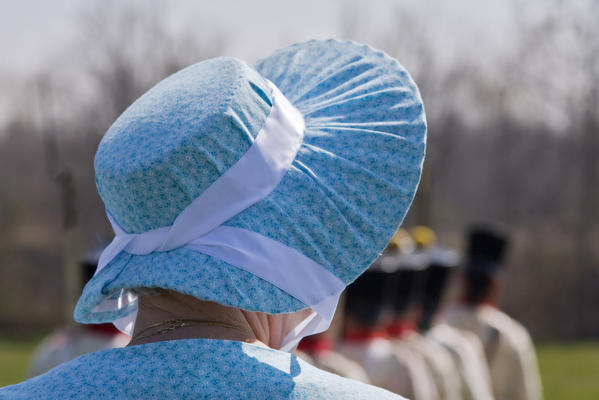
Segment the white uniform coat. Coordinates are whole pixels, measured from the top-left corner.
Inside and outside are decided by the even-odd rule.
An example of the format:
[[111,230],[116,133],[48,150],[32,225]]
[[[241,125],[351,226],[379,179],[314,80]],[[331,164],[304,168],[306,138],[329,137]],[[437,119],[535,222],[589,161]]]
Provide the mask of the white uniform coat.
[[458,329],[444,323],[439,323],[427,332],[427,338],[438,343],[448,351],[453,360],[460,378],[461,396],[464,400],[493,400],[493,396],[490,377],[487,363],[482,345],[480,341],[476,335],[470,332]]
[[480,305],[476,307],[459,306],[450,311],[447,316],[448,323],[458,328],[468,330],[476,334],[482,342],[488,362],[494,395],[496,400],[542,400],[542,387],[533,343],[526,329],[520,324],[498,309],[489,305]]
[[416,332],[412,332],[401,339],[395,340],[394,343],[399,347],[406,346],[421,356],[427,367],[429,373],[427,375],[433,382],[436,388],[437,395],[440,400],[462,400],[460,376],[457,367],[449,351],[438,342],[426,336],[424,336]]
[[356,362],[348,358],[337,352],[330,350],[324,350],[313,353],[309,353],[302,351],[295,351],[296,354],[305,361],[322,370],[334,373],[345,378],[354,379],[366,383],[371,383],[366,371]]
[[407,348],[397,348],[386,338],[376,338],[362,341],[344,341],[337,346],[337,351],[343,355],[359,363],[364,369],[368,375],[372,384],[384,388],[413,400],[437,400],[437,393],[429,371],[422,357],[415,352]]

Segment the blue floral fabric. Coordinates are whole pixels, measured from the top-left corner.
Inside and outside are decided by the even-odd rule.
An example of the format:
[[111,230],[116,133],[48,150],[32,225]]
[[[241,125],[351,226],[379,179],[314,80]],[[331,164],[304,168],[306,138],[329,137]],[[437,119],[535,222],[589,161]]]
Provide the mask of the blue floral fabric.
[[401,399],[401,397],[379,388],[338,376],[318,369],[291,354],[239,342],[202,339],[189,339],[153,343],[91,353],[59,366],[45,374],[15,385],[0,388],[0,399],[42,399],[49,400],[86,399],[296,399]]
[[[398,227],[411,204],[420,176],[426,141],[426,125],[424,109],[417,87],[403,67],[391,57],[366,45],[329,40],[301,43],[279,50],[253,67],[233,58],[218,58],[193,65],[165,79],[132,104],[113,125],[102,140],[95,158],[97,188],[107,209],[127,232],[140,232],[171,224],[179,213],[247,151],[268,116],[272,103],[272,95],[265,80],[271,80],[304,116],[306,126],[303,143],[290,169],[272,193],[225,223],[262,234],[301,252],[349,284],[362,273],[379,254]],[[134,287],[161,287],[238,308],[275,314],[298,311],[306,305],[264,280],[215,258],[187,249],[182,248],[143,256],[121,254],[87,284],[75,311],[75,319],[84,323],[108,322],[134,311],[135,304],[125,309],[106,311],[93,310],[104,300]]]

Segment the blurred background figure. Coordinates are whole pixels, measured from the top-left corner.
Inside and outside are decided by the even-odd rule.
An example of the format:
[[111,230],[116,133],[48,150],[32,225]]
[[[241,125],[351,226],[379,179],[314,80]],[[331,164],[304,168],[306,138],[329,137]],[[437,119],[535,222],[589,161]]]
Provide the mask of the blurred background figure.
[[421,291],[420,300],[421,310],[420,329],[427,330],[433,325],[438,314],[439,309],[444,299],[445,289],[450,278],[454,267],[458,266],[460,262],[460,255],[456,250],[443,246],[438,243],[438,239],[433,229],[422,225],[418,225],[410,228],[410,235],[417,249],[426,254],[426,260],[427,264],[425,277],[420,287]]
[[443,348],[451,358],[453,370],[459,381],[460,398],[467,400],[487,400],[493,398],[488,367],[481,342],[476,335],[470,332],[450,326],[444,320],[441,310],[446,290],[453,271],[460,263],[459,253],[453,249],[438,244],[437,237],[433,230],[425,226],[415,226],[410,231],[416,245],[422,251],[426,252],[428,265],[424,281],[420,287],[420,301],[422,312],[422,317],[419,324],[421,331],[429,344],[434,343]]
[[391,293],[391,274],[378,268],[380,264],[376,262],[372,267],[349,286],[345,292],[345,311],[342,337],[336,347],[338,352],[361,365],[369,377],[371,384],[381,387],[408,398],[418,400],[426,397],[418,397],[417,388],[414,384],[411,360],[398,357],[394,352],[385,329],[385,325],[388,320],[386,309]]
[[366,383],[370,383],[367,373],[358,363],[342,355],[334,350],[334,342],[331,338],[331,333],[329,331],[306,337],[300,343],[295,353],[301,358],[320,369],[331,372],[344,377],[361,381]]
[[[84,354],[100,350],[126,346],[131,338],[117,330],[111,322],[104,324],[77,324],[60,327],[43,339],[34,352],[30,363],[29,372],[30,377],[36,376],[46,372],[58,365],[71,360]],[[94,275],[101,252],[108,243],[102,242],[88,252],[80,263],[81,290]]]
[[484,227],[471,229],[468,236],[468,259],[466,263],[460,304],[448,312],[447,319],[451,325],[475,333],[483,344],[489,367],[494,395],[496,400],[537,400],[542,398],[541,383],[533,343],[526,329],[516,321],[497,308],[497,299],[500,287],[500,275],[503,256],[508,243],[507,237],[497,230]]
[[394,269],[393,277],[392,318],[390,323],[387,327],[396,354],[410,360],[414,383],[414,387],[420,388],[421,398],[456,399],[461,399],[460,390],[460,381],[453,361],[448,351],[438,343],[420,334],[419,329],[424,311],[421,304],[422,286],[429,267],[428,255],[421,243],[414,241],[407,231],[400,228],[391,241],[388,253],[381,261],[385,268]]

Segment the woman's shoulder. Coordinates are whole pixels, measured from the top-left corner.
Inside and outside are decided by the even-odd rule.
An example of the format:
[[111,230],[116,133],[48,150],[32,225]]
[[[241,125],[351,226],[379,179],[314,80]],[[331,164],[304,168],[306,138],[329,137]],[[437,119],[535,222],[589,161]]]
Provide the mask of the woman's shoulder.
[[244,354],[255,357],[256,361],[269,366],[264,368],[263,373],[256,376],[258,382],[269,382],[271,388],[278,388],[280,397],[286,399],[304,398],[317,399],[401,399],[401,397],[385,390],[356,380],[345,378],[330,372],[322,370],[312,365],[293,354],[276,350],[250,345],[244,345]]
[[0,389],[0,399],[39,398],[49,399],[130,398],[312,398],[350,398],[398,398],[397,396],[378,388],[332,374],[318,369],[291,354],[241,342],[203,339],[189,339],[161,342],[108,350],[87,354],[53,369],[47,373],[18,384]]

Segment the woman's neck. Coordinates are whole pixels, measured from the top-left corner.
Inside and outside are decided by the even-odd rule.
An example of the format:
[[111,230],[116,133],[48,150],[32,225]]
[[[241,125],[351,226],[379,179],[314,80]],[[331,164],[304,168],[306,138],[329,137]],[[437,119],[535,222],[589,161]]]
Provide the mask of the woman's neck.
[[265,343],[269,342],[267,330],[262,328],[260,323],[247,318],[244,311],[228,307],[212,302],[198,300],[193,297],[170,291],[159,290],[149,295],[139,295],[138,300],[138,310],[133,337],[129,345],[136,345],[169,340],[200,338],[241,341],[267,347]]

